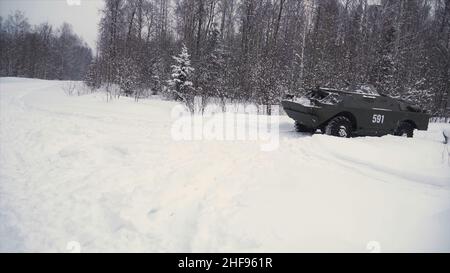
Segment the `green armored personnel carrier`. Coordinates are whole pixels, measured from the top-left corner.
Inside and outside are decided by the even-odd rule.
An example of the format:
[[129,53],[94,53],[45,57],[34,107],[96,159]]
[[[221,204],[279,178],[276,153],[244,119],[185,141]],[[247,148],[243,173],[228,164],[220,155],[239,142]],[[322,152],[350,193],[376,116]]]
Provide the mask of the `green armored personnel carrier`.
[[410,104],[405,101],[394,99],[385,95],[380,95],[372,86],[362,86],[348,91],[325,88],[319,88],[308,92],[305,96],[298,98],[290,96],[281,103],[288,116],[295,121],[296,131],[313,133],[320,129],[322,133],[334,136],[342,137],[361,136],[381,136],[389,134],[401,136],[413,137],[414,130],[428,130],[429,115],[416,106]]

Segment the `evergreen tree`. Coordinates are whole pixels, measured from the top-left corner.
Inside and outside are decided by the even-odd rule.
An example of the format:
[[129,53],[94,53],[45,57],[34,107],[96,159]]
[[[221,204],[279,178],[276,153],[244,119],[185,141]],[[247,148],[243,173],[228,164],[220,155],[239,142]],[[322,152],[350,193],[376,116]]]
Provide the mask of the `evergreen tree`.
[[181,53],[177,56],[173,56],[174,61],[175,59],[176,64],[172,65],[172,71],[171,78],[168,82],[170,87],[170,91],[174,94],[174,98],[183,102],[192,114],[195,110],[195,96],[196,94],[195,89],[193,86],[192,78],[192,74],[195,69],[191,65],[190,56],[187,47],[183,44]]
[[139,88],[138,76],[138,68],[133,59],[129,58],[124,58],[119,61],[118,70],[116,74],[116,82],[119,86],[126,96],[131,96],[135,93],[137,88]]
[[387,29],[383,34],[383,35],[378,53],[378,60],[373,69],[373,75],[372,82],[379,92],[390,95],[394,97],[398,97],[399,95],[394,85],[395,81],[394,77],[395,71],[395,66],[393,56],[393,51],[395,35],[395,31],[394,27],[390,25]]
[[227,80],[228,75],[226,59],[228,58],[226,50],[220,37],[220,32],[216,29],[214,29],[209,42],[206,51],[209,52],[201,61],[200,67],[197,71],[198,84],[201,88],[202,104],[203,108],[205,107],[209,97],[218,98],[223,111],[225,111],[226,101],[229,96]]
[[100,88],[101,83],[100,80],[98,73],[99,70],[96,61],[93,61],[89,66],[89,67],[84,79],[84,83],[92,90]]

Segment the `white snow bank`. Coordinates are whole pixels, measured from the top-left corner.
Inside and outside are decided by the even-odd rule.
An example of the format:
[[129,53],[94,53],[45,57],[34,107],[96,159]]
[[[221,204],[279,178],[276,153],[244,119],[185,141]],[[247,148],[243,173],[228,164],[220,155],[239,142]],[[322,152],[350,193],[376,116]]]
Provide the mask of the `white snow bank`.
[[123,98],[106,103],[102,94],[68,98],[61,89],[63,82],[5,78],[0,79],[0,251],[39,251],[65,252],[69,242],[78,241],[83,252],[113,251],[179,252],[184,251],[204,252],[221,251],[242,252],[367,251],[367,245],[375,241],[382,251],[450,251],[450,167],[442,140],[442,130],[449,125],[431,124],[429,132],[417,132],[414,139],[393,137],[341,139],[320,135],[308,136],[293,132],[291,120],[281,116],[280,147],[272,152],[262,152],[257,141],[173,141],[171,135],[173,102],[147,100],[136,103],[131,99]]

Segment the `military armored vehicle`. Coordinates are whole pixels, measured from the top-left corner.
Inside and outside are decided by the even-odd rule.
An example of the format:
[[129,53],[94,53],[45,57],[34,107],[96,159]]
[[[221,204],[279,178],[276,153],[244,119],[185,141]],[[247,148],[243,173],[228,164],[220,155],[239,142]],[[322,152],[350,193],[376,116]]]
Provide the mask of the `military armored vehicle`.
[[302,132],[314,133],[318,130],[325,134],[340,137],[365,136],[381,136],[389,134],[400,136],[413,137],[414,130],[427,130],[430,116],[418,107],[410,104],[406,101],[395,99],[379,93],[371,86],[361,86],[348,90],[341,90],[326,88],[317,88],[306,93],[306,95],[299,98],[292,96],[288,96],[286,100],[282,101],[282,105],[287,115],[295,121],[295,126],[297,131]]

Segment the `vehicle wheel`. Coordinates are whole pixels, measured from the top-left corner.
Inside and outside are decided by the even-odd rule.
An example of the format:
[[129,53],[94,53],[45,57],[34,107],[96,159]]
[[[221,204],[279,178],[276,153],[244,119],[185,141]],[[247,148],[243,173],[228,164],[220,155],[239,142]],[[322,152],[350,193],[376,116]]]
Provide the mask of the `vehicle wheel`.
[[412,138],[414,134],[414,126],[411,124],[407,122],[401,122],[399,125],[397,130],[396,133],[397,136],[401,136],[409,138]]
[[315,131],[316,130],[307,127],[297,122],[295,122],[295,128],[296,132],[309,133],[314,133]]
[[340,116],[333,118],[327,125],[324,132],[328,135],[339,137],[348,138],[351,136],[352,130],[352,125],[351,121],[347,118],[343,116]]

